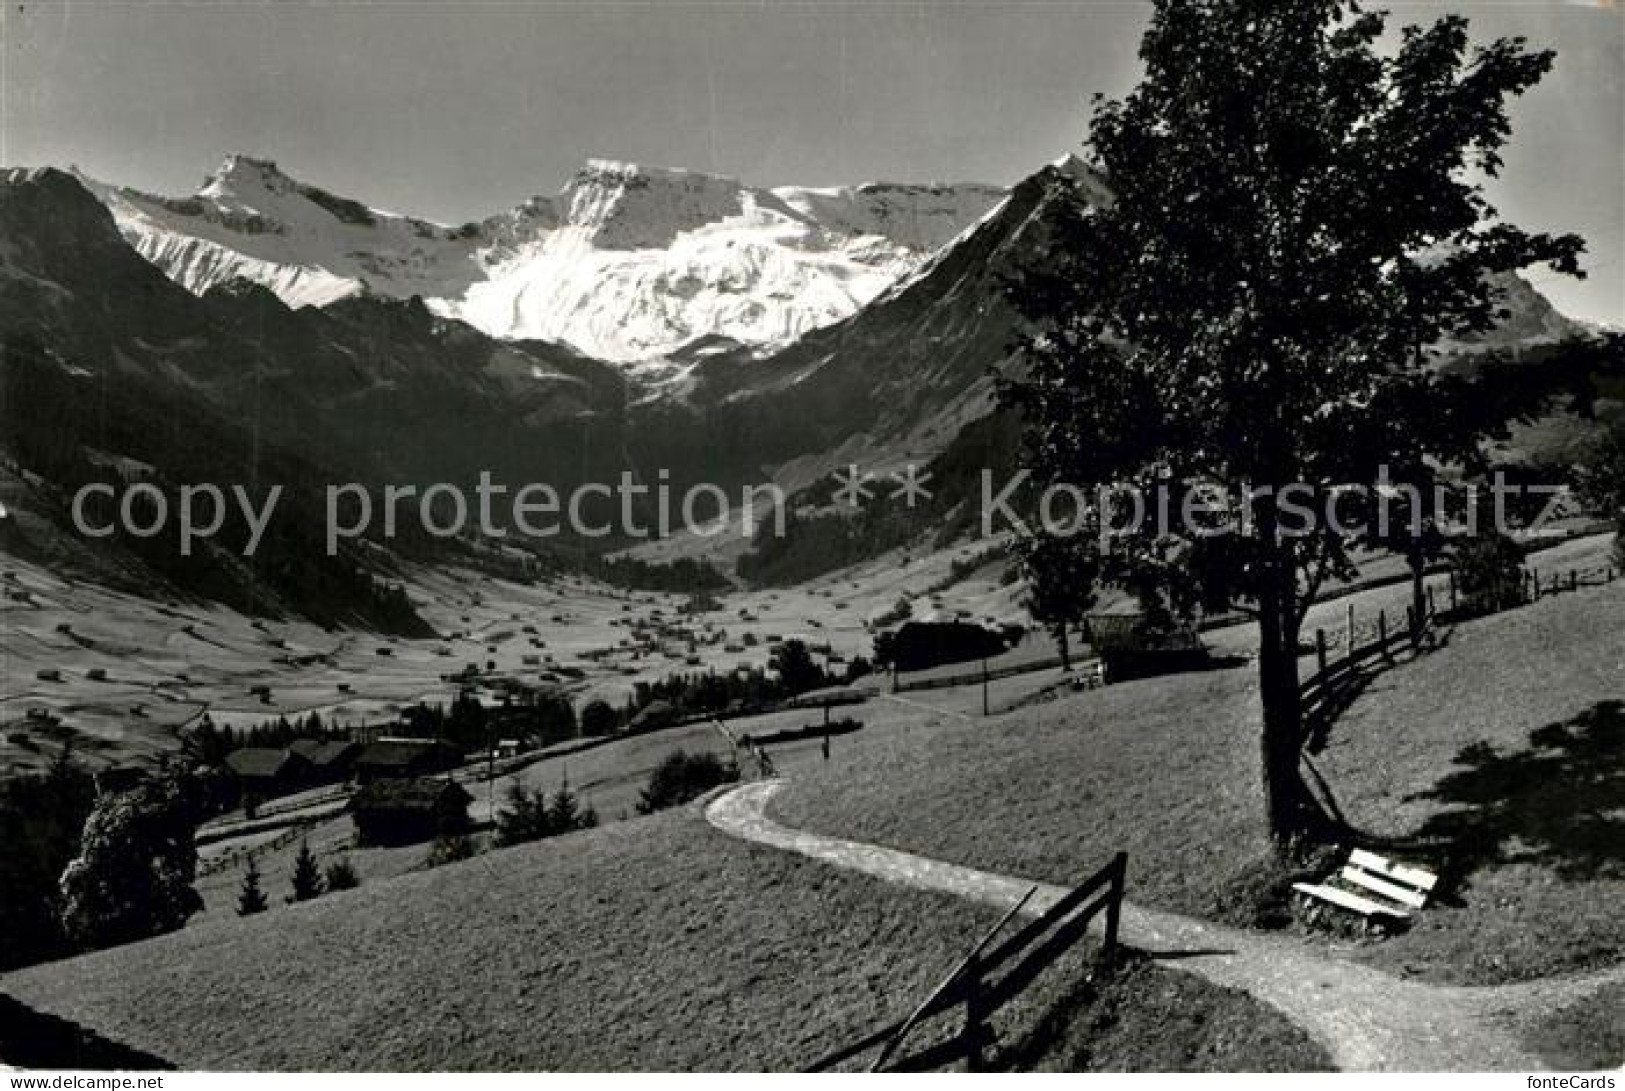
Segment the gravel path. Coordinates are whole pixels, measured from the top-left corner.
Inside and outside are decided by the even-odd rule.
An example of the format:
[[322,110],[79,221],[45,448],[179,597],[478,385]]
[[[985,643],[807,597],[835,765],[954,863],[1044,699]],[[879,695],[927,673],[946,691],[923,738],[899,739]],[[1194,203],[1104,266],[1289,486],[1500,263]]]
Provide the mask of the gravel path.
[[[1558,1005],[1587,996],[1605,982],[1625,979],[1625,965],[1599,974],[1485,988],[1442,987],[1401,980],[1356,962],[1318,953],[1293,940],[1239,930],[1125,903],[1119,929],[1123,942],[1220,985],[1242,989],[1278,1009],[1320,1041],[1344,1070],[1437,1071],[1536,1071],[1546,1065],[1518,1046],[1518,1028]],[[982,871],[889,848],[833,838],[785,827],[767,817],[766,808],[780,781],[749,783],[716,798],[705,809],[706,820],[725,833],[895,883],[946,892],[1003,910],[1014,904],[1029,887],[1039,887],[1025,912],[1040,915],[1067,892],[1063,887]]]

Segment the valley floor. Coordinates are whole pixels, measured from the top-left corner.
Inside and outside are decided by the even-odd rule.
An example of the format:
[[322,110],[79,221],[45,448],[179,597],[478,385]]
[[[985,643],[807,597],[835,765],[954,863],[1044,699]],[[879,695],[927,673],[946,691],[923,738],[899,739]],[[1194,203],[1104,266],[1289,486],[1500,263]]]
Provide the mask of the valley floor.
[[[691,811],[628,821],[648,772],[674,749],[729,751],[716,728],[694,724],[539,760],[473,790],[480,819],[512,780],[551,792],[566,780],[611,826],[426,872],[423,849],[352,850],[348,819],[327,816],[299,831],[323,860],[345,854],[363,875],[362,889],[282,907],[295,841],[272,831],[203,847],[205,913],[177,935],[9,975],[0,991],[185,1066],[291,1068],[796,1067],[908,1008],[991,921],[990,910],[833,871],[715,834]],[[1519,981],[1618,965],[1625,939],[1614,905],[1625,899],[1620,761],[1625,744],[1625,580],[1446,629],[1438,649],[1380,672],[1311,757],[1349,821],[1374,837],[1408,843],[1445,873],[1444,895],[1409,932],[1387,942],[1341,942],[1291,931],[1284,941],[1396,975],[1455,985]],[[835,738],[827,762],[817,740],[774,746],[774,763],[788,778],[775,812],[788,825],[1064,885],[1126,849],[1133,902],[1223,921],[1260,892],[1253,630],[1243,626],[1208,634],[1222,661],[1216,669],[1072,693],[1052,669],[1008,678],[977,686],[879,694],[852,710],[863,730]],[[621,643],[628,623],[670,614],[681,600],[577,584],[525,588],[431,573],[423,582],[446,642],[385,642],[277,624],[262,627],[183,604],[159,612],[21,569],[36,603],[6,616],[7,715],[43,699],[78,722],[121,724],[126,689],[175,714],[137,724],[149,752],[174,746],[173,731],[197,705],[257,719],[306,699],[388,711],[433,692],[427,679],[481,655],[519,671],[538,638],[558,660],[587,666],[577,697],[683,668],[683,655],[633,658]],[[1130,1026],[1158,1001],[1214,1006],[1214,1029],[1244,1021],[1256,1039],[1192,1039],[1190,1054],[1145,1032],[1118,1038],[1100,1023],[1065,1022],[1101,1045],[1066,1054],[1074,1066],[1319,1067],[1327,1058],[1271,1009],[1150,966],[1114,997]],[[837,649],[868,650],[858,611],[909,589],[925,602],[942,571],[875,567],[794,591],[729,595],[713,622],[727,634],[703,661],[732,662],[720,644],[757,633],[750,655],[765,659],[769,636],[827,637]],[[1614,1029],[1577,1004],[1552,1011],[1527,1048],[1547,1059],[1593,1057]],[[1351,606],[1360,622],[1403,615],[1407,586],[1374,587],[1313,608],[1307,629],[1338,633]],[[257,844],[273,912],[241,921],[232,912],[241,869],[221,854]],[[982,575],[936,593],[941,610],[1000,617],[1010,591]],[[1544,571],[1597,563],[1608,543],[1594,537],[1537,557]],[[812,710],[732,722],[731,731],[760,734],[817,722]],[[1081,1008],[1064,973],[1020,1017]],[[245,689],[268,672],[278,679],[268,712]],[[327,661],[295,670],[276,656],[324,648]],[[65,663],[66,684],[28,678],[33,664]],[[90,664],[106,662],[110,682],[89,679]]]

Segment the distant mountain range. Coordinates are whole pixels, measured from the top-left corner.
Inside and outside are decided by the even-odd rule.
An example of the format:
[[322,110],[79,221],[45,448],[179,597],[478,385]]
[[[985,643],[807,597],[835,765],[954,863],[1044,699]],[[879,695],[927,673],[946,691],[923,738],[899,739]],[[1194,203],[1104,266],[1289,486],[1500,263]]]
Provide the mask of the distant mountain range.
[[453,227],[379,210],[289,177],[270,161],[233,154],[189,197],[173,200],[81,178],[111,209],[123,234],[141,254],[197,295],[239,277],[261,284],[292,306],[325,305],[364,293],[397,300],[420,296],[435,314],[459,318],[493,337],[557,340],[605,361],[634,362],[657,358],[707,337],[758,347],[784,345],[807,331],[847,317],[925,260],[1005,196],[994,186],[868,184],[850,188],[753,188],[713,175],[592,159],[554,197],[538,196],[484,220]]
[[[869,185],[846,189],[754,189],[707,175],[593,162],[555,198],[540,198],[484,222],[452,228],[384,212],[291,179],[265,161],[232,156],[194,198],[159,199],[54,169],[0,171],[0,334],[6,395],[0,403],[8,477],[0,479],[0,500],[25,515],[0,527],[0,547],[79,557],[84,543],[48,540],[63,523],[66,485],[132,467],[160,482],[286,480],[310,490],[324,481],[469,483],[483,470],[502,482],[616,481],[623,472],[724,485],[773,479],[793,490],[853,461],[875,470],[937,459],[962,469],[995,447],[1009,457],[1008,428],[988,428],[994,372],[1007,366],[1017,324],[1003,282],[1046,257],[1056,223],[1109,196],[1104,180],[1070,157],[1010,187]],[[377,549],[324,561],[306,537],[280,542],[280,562],[243,568],[222,557],[204,592],[247,606],[385,623],[401,605],[371,598]],[[1504,288],[1505,321],[1490,337],[1449,350],[1534,349],[1580,331],[1525,282],[1512,278]],[[185,567],[169,567],[164,578],[197,583]],[[143,543],[125,543],[150,568]]]

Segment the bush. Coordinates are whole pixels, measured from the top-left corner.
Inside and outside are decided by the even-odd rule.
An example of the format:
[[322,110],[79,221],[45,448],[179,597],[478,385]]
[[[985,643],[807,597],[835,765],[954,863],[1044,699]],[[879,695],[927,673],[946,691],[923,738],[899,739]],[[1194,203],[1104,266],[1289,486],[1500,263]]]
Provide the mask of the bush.
[[739,776],[737,767],[720,759],[713,753],[690,754],[679,749],[666,757],[651,775],[637,805],[638,812],[645,815],[689,802],[716,786],[737,781]]
[[1493,532],[1461,542],[1455,549],[1455,561],[1464,610],[1472,614],[1491,613],[1519,605],[1524,601],[1523,555],[1516,543],[1506,536]]
[[345,858],[341,858],[328,865],[325,872],[325,883],[328,891],[340,891],[358,888],[361,880],[353,865]]
[[583,735],[590,737],[599,737],[613,734],[618,727],[620,718],[612,706],[602,699],[595,699],[585,706],[580,715],[580,722]]
[[424,861],[424,867],[431,869],[455,862],[471,859],[474,855],[474,848],[469,838],[462,834],[446,834],[436,839]]

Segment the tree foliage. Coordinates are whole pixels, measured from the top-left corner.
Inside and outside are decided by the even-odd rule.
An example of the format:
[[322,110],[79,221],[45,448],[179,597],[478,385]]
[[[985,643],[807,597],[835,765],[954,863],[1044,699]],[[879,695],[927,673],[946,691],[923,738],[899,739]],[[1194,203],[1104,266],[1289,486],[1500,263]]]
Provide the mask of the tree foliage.
[[1281,847],[1310,820],[1297,771],[1302,719],[1296,670],[1301,616],[1324,579],[1347,570],[1347,540],[1320,518],[1300,527],[1285,519],[1288,496],[1314,513],[1342,486],[1372,484],[1383,465],[1421,459],[1456,463],[1470,457],[1502,416],[1533,409],[1489,396],[1513,390],[1445,376],[1428,364],[1427,345],[1488,330],[1497,319],[1498,277],[1540,262],[1563,274],[1577,272],[1578,238],[1527,233],[1499,219],[1483,192],[1510,131],[1506,105],[1549,71],[1554,58],[1513,39],[1472,47],[1466,21],[1454,15],[1403,30],[1393,50],[1379,49],[1386,17],[1344,0],[1158,0],[1141,51],[1146,77],[1126,98],[1097,103],[1087,149],[1113,195],[1057,224],[1053,259],[1011,283],[1012,300],[1033,326],[1023,343],[1026,371],[1003,390],[1028,423],[1026,463],[1043,483],[1134,484],[1146,494],[1198,484],[1217,488],[1240,509],[1224,533],[1195,536],[1152,525],[1114,539],[1106,567],[1115,579],[1180,607],[1245,603],[1259,615],[1263,720],[1261,751],[1268,831]]
[[333,892],[354,889],[361,885],[361,879],[353,864],[346,858],[341,857],[327,865],[324,877],[327,890]]
[[637,808],[639,814],[650,814],[689,802],[714,787],[739,780],[738,770],[732,763],[726,763],[710,752],[693,753],[677,750],[667,756],[651,774],[648,783],[641,793]]
[[134,941],[178,929],[203,906],[194,886],[196,854],[193,842],[198,816],[196,803],[185,778],[165,777],[147,780],[127,790],[100,794],[86,823],[78,854],[67,866],[60,880],[64,932],[82,948],[100,948]]
[[509,784],[503,807],[496,814],[497,844],[505,847],[543,839],[574,831],[595,827],[598,823],[597,813],[589,806],[583,806],[579,798],[565,781],[550,801],[544,791],[533,792],[519,781]]
[[1524,583],[1523,552],[1511,538],[1492,532],[1459,543],[1455,550],[1455,563],[1464,607],[1471,613],[1490,613],[1521,604],[1525,596]]
[[773,648],[770,654],[770,666],[777,677],[780,696],[792,697],[827,684],[830,676],[815,662],[805,641],[792,639],[784,641]]
[[1100,573],[1099,558],[1092,539],[1083,535],[1068,536],[1041,532],[1014,538],[1012,549],[1028,591],[1023,602],[1032,618],[1048,630],[1056,642],[1066,668],[1071,669],[1069,629],[1083,622],[1096,600],[1095,588]]
[[1598,440],[1587,456],[1578,476],[1577,491],[1583,502],[1604,517],[1612,519],[1616,529],[1615,562],[1625,567],[1625,418],[1616,421],[1608,432]]
[[612,706],[602,699],[593,699],[582,709],[579,717],[582,734],[588,737],[599,737],[613,734],[620,724],[620,718]]
[[77,852],[83,827],[92,810],[96,790],[91,776],[75,759],[66,743],[43,774],[16,777],[0,782],[0,888],[0,970],[13,969],[64,955],[71,949],[61,924],[59,877]]

